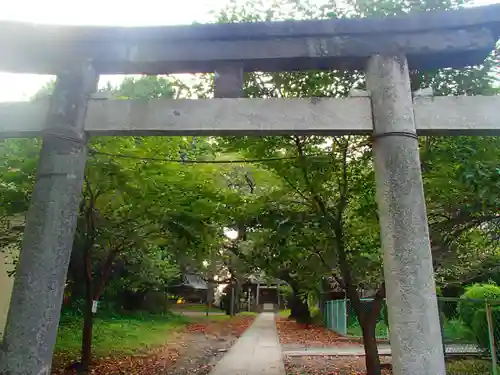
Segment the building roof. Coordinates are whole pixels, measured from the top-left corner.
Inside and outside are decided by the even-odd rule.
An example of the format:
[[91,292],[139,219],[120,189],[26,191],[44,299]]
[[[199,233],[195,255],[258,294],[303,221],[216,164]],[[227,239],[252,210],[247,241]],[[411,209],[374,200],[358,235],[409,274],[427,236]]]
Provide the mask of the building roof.
[[472,7],[451,11],[416,12],[400,16],[331,20],[315,20],[149,27],[56,26],[4,21],[0,22],[0,47],[2,54],[0,61],[0,71],[55,74],[78,60],[91,60],[101,74],[123,74],[146,73],[152,74],[213,72],[223,63],[239,63],[246,71],[278,71],[320,69],[363,69],[368,57],[375,54],[406,54],[411,68],[424,69],[467,66],[481,63],[490,51],[494,48],[500,32],[500,4],[481,7]]
[[207,290],[208,288],[207,282],[200,276],[195,274],[189,274],[189,273],[183,275],[183,285],[194,289],[203,290]]
[[186,287],[198,290],[207,290],[208,286],[207,282],[199,275],[191,273],[185,273],[173,284],[168,285],[170,288],[181,287]]
[[251,275],[246,278],[246,282],[247,282],[251,284],[258,284],[267,285],[280,283],[281,284],[286,284],[285,282],[276,278],[271,277],[267,277],[263,275]]

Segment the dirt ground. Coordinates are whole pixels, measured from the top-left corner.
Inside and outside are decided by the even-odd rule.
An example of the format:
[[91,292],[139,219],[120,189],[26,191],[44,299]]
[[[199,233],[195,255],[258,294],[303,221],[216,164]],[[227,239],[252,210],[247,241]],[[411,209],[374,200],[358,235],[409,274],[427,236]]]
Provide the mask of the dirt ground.
[[[94,363],[90,373],[96,375],[207,375],[245,330],[252,324],[253,317],[236,317],[229,320],[202,322],[188,325],[185,330],[176,334],[167,345],[153,349],[146,354],[133,356],[101,358]],[[52,374],[67,375],[78,374],[78,368],[70,367],[53,369]]]
[[343,339],[336,333],[322,326],[310,325],[308,326],[299,324],[292,320],[282,319],[278,319],[276,323],[281,345],[300,345],[306,347],[338,347],[359,346],[359,343]]
[[[284,319],[280,319],[276,323],[283,351],[310,348],[340,348],[357,347],[361,346],[360,342],[347,340],[334,332],[322,326],[309,325],[309,326],[298,324],[294,321]],[[284,356],[286,375],[366,375],[365,358],[361,356]],[[384,365],[383,374],[388,375],[392,373],[388,365],[390,364],[390,357],[381,357],[381,361]]]
[[[364,357],[355,357],[313,356],[305,356],[301,357],[285,357],[285,367],[287,375],[366,375],[366,370],[364,361]],[[390,357],[381,357],[382,364],[390,364]],[[393,374],[389,367],[382,370],[383,375],[388,375]]]

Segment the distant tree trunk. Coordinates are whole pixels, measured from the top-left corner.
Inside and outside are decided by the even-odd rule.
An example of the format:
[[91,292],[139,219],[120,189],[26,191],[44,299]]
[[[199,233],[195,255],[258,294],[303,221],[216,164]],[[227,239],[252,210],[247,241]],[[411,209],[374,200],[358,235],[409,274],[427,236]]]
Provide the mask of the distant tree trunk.
[[99,284],[94,288],[94,282],[92,272],[92,259],[91,248],[87,248],[84,253],[85,279],[86,292],[85,293],[84,326],[83,324],[81,362],[83,372],[88,372],[92,361],[92,348],[93,326],[93,310],[92,312],[93,300],[98,301],[108,281],[112,266],[118,252],[115,248],[109,250],[104,264],[103,265]]
[[89,371],[92,355],[92,341],[93,319],[92,307],[93,301],[93,283],[91,257],[91,247],[87,246],[84,250],[84,259],[85,279],[85,297],[84,320],[82,336],[82,345],[81,358],[82,370],[84,373]]
[[326,278],[322,278],[321,280],[318,299],[319,310],[321,315],[321,321],[324,321],[325,305],[327,294],[330,288],[330,286],[327,279]]
[[365,357],[365,362],[367,370],[367,375],[380,375],[381,373],[380,359],[378,354],[378,350],[376,338],[376,321],[377,317],[376,314],[373,318],[373,313],[370,313],[371,316],[367,316],[364,323],[361,325],[363,338],[363,342],[366,356]]
[[300,294],[300,292],[297,287],[292,286],[293,294],[290,303],[291,311],[290,318],[296,320],[298,323],[309,324],[311,323],[311,317],[308,304],[306,300],[304,300]]
[[363,342],[365,353],[365,362],[367,371],[367,375],[381,375],[381,368],[376,337],[376,329],[377,319],[380,313],[383,299],[378,292],[372,302],[362,302],[356,290],[352,288],[349,289],[348,294],[362,330]]

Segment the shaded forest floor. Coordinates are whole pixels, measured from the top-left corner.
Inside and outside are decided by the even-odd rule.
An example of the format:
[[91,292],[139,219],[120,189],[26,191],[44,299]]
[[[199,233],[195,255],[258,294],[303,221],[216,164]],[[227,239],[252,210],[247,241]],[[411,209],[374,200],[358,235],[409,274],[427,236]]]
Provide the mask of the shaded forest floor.
[[[240,336],[252,323],[254,316],[238,316],[231,318],[227,316],[217,316],[189,318],[174,315],[169,318],[145,319],[140,320],[119,318],[96,320],[94,360],[91,374],[107,375],[116,374],[143,375],[206,375]],[[74,321],[74,325],[62,325],[53,362],[52,374],[76,374],[77,370],[71,364],[78,360],[79,337],[81,333],[77,334],[75,329],[79,323]]]

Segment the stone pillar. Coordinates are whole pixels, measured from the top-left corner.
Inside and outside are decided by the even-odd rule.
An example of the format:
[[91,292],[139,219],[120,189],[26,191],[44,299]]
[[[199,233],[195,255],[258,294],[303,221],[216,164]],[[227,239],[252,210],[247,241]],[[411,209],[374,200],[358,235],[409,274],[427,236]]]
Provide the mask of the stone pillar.
[[238,64],[226,64],[218,68],[214,73],[214,98],[239,98],[243,96],[243,68]]
[[445,370],[431,253],[417,138],[413,110],[408,68],[406,58],[398,57],[373,56],[368,62],[367,75],[367,87],[371,94],[374,123],[374,142],[373,146],[378,206],[381,229],[381,237],[384,256],[384,272],[388,307],[393,370],[395,375],[410,375],[421,374],[444,375]]
[[26,224],[6,327],[0,361],[0,373],[12,375],[50,375],[51,363],[56,338],[67,271],[71,253],[86,162],[86,145],[87,141],[84,131],[84,124],[89,94],[95,91],[98,76],[90,64],[76,62],[70,69],[61,73],[57,78],[47,119],[47,125],[37,170],[36,181],[30,206],[26,220]]
[[260,284],[258,281],[256,291],[256,305],[258,309],[260,305],[259,306],[260,292]]

